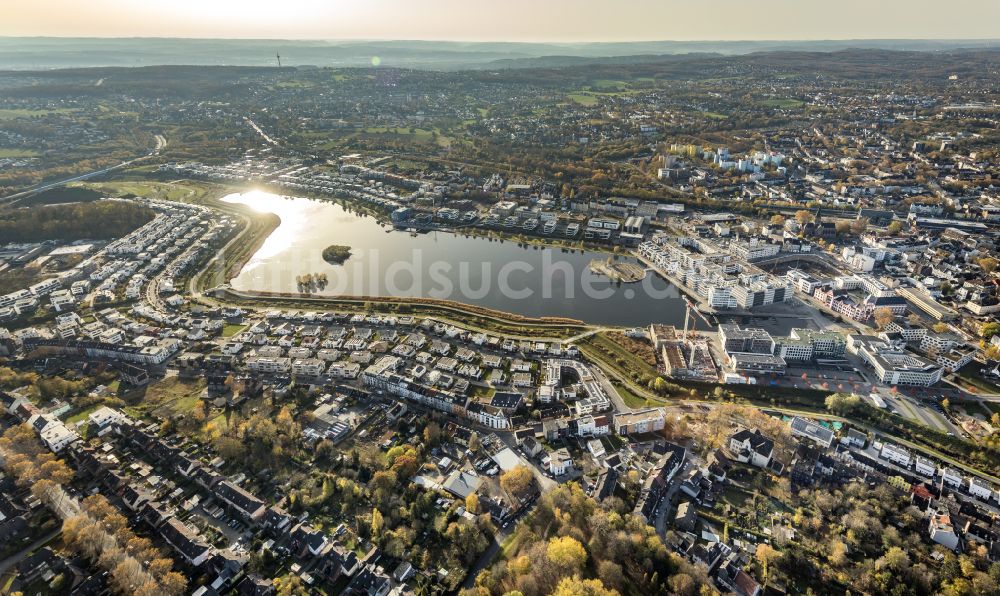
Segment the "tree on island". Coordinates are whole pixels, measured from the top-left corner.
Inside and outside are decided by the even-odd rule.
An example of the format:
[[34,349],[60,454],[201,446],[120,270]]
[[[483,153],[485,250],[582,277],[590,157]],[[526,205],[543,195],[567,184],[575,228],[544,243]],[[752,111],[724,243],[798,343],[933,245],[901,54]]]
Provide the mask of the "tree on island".
[[329,263],[334,264],[343,264],[351,255],[351,251],[350,247],[342,245],[330,245],[323,250],[322,255],[323,259]]

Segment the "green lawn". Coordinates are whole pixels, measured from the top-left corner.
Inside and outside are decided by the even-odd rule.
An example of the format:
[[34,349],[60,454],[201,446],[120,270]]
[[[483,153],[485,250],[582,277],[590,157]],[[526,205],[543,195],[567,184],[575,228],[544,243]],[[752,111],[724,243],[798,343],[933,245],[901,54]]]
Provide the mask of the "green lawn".
[[626,405],[632,408],[643,408],[655,405],[652,401],[637,395],[622,384],[616,380],[612,379],[611,382],[622,398]]
[[69,186],[77,186],[91,189],[99,192],[107,196],[120,197],[127,195],[176,201],[187,201],[196,202],[211,195],[221,196],[225,193],[213,184],[197,181],[183,180],[175,182],[167,182],[136,180],[117,181],[94,183],[75,183]]
[[788,98],[775,98],[761,101],[760,104],[766,107],[779,108],[783,108],[785,109],[797,107],[804,105],[804,102],[796,99]]
[[66,114],[76,111],[69,109],[43,110],[21,109],[16,109],[0,108],[0,120],[4,120],[25,118],[38,117],[53,114]]
[[282,89],[288,88],[291,89],[296,89],[311,88],[315,86],[315,83],[308,81],[293,80],[289,81],[281,81],[276,83],[275,87]]
[[750,495],[749,495],[743,490],[730,485],[724,491],[721,498],[721,502],[726,503],[738,508],[743,507],[746,503]]
[[140,416],[147,412],[154,412],[163,415],[169,415],[182,413],[192,410],[199,402],[206,385],[205,379],[181,379],[177,377],[169,377],[151,384],[146,388],[142,401],[135,406],[127,407],[126,412],[134,416]]
[[6,148],[0,148],[0,158],[11,158],[34,157],[40,155],[36,151],[24,149]]
[[222,333],[222,337],[228,338],[236,335],[240,333],[248,327],[246,325],[230,324],[226,324],[223,328]]
[[606,358],[613,358],[617,367],[630,373],[637,373],[656,377],[657,371],[655,367],[610,338],[600,333],[581,340],[580,345],[586,344],[600,351]]
[[227,416],[224,412],[217,415],[204,423],[201,433],[204,440],[210,440],[219,436],[228,431],[230,427],[230,420]]
[[99,403],[79,411],[68,418],[64,421],[68,425],[72,425],[84,420],[93,412],[100,408],[101,406]]
[[476,385],[472,385],[470,389],[471,396],[483,400],[487,400],[492,399],[496,392],[495,388],[489,387],[485,387]]
[[591,106],[598,104],[598,99],[595,95],[587,93],[575,93],[567,96],[569,100],[582,105]]
[[622,87],[626,87],[630,84],[627,81],[621,80],[601,79],[597,79],[591,82],[593,86],[601,89]]

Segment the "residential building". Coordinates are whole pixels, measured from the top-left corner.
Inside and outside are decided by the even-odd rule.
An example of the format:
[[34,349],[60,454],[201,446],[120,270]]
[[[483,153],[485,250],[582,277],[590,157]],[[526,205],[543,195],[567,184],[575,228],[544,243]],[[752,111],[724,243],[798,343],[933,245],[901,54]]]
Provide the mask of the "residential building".
[[757,467],[764,468],[770,464],[773,455],[774,441],[765,436],[757,429],[752,431],[744,429],[731,436],[729,442],[729,448],[735,456],[736,460],[742,463],[749,463]]

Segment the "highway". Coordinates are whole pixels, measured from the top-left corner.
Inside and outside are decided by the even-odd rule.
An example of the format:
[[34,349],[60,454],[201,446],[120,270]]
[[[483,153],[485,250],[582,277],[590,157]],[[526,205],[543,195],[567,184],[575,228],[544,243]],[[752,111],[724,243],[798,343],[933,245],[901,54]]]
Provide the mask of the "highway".
[[278,142],[264,132],[252,119],[248,117],[244,117],[245,121],[269,144],[273,146],[278,146]]
[[127,167],[139,162],[149,159],[158,155],[162,149],[167,143],[166,138],[159,134],[155,135],[156,145],[148,154],[103,169],[90,172],[55,182],[48,183],[1,198],[0,203],[7,202],[13,203],[20,199],[33,194],[68,184],[74,182],[85,180]]

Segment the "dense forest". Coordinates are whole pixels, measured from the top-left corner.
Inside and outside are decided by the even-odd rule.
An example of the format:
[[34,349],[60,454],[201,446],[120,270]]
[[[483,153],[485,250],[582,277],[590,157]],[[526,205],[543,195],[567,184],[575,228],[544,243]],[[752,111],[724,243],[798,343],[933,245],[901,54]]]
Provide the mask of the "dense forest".
[[155,214],[152,209],[129,202],[104,200],[90,203],[4,210],[0,212],[0,244],[14,242],[36,242],[55,239],[67,241],[86,239],[111,239],[123,236],[152,220]]

